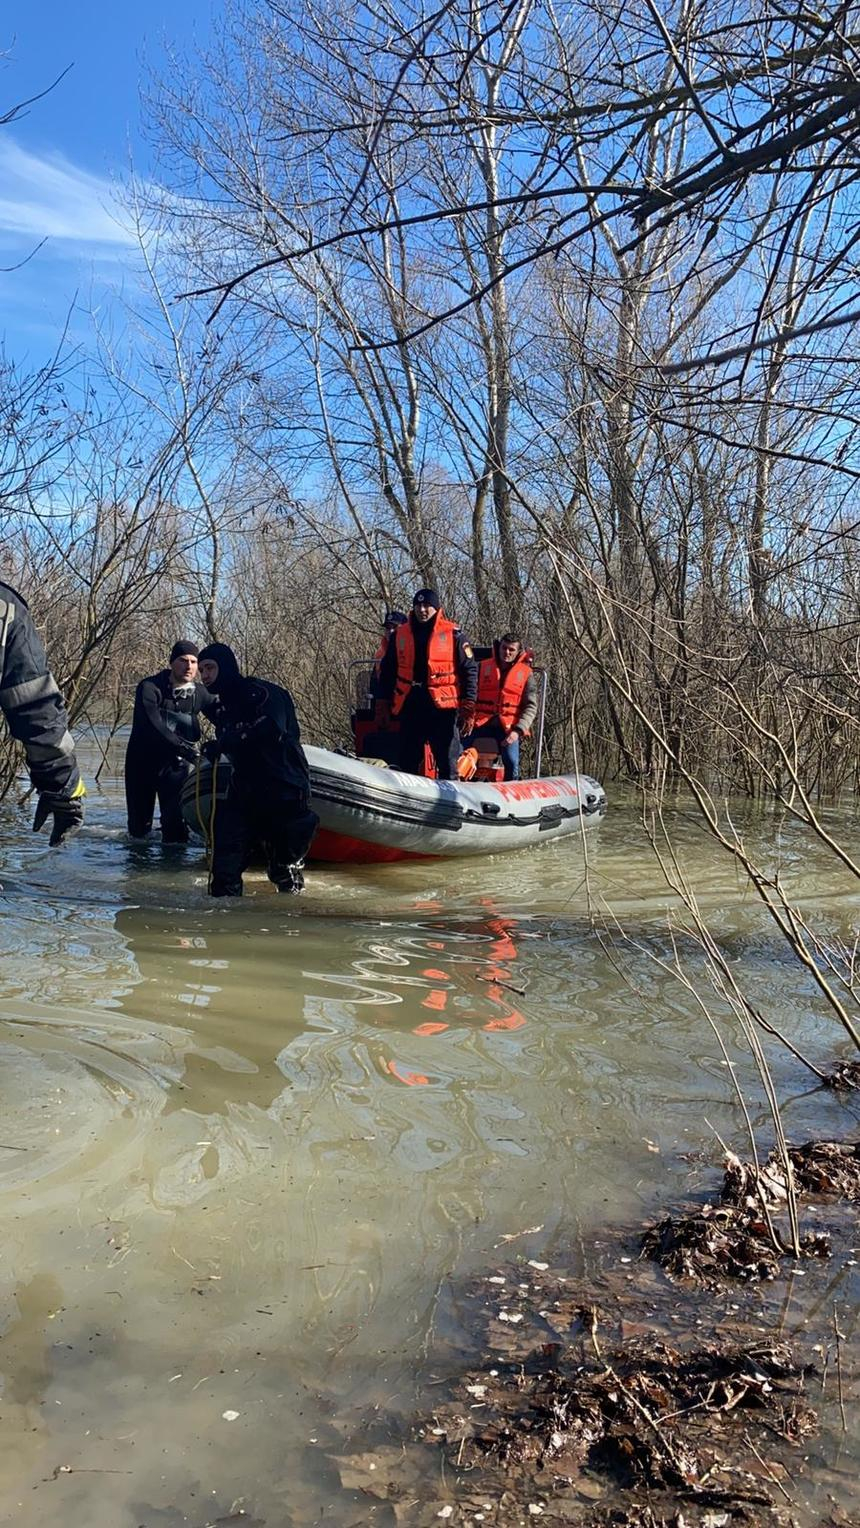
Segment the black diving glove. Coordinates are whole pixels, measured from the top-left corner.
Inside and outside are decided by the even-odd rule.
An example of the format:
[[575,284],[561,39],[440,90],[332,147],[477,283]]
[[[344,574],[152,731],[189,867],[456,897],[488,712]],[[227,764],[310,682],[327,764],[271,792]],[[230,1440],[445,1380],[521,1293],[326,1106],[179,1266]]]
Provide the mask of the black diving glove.
[[200,751],[201,757],[207,760],[211,763],[215,763],[220,757],[222,752],[222,745],[217,739],[213,738],[203,743]]
[[82,797],[85,793],[82,784],[75,798],[66,797],[54,792],[43,792],[39,794],[33,825],[33,831],[37,832],[41,830],[49,816],[53,815],[53,824],[49,839],[49,847],[59,846],[80,829],[84,816]]

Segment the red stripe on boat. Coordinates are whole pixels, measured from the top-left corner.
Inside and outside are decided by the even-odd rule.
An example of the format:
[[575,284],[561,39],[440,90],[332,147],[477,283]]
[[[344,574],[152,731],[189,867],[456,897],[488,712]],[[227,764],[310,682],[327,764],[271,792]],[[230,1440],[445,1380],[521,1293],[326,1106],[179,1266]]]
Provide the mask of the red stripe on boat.
[[440,856],[425,853],[421,853],[340,834],[329,829],[319,828],[315,836],[308,856],[311,861],[342,863],[387,863],[404,860],[424,860]]

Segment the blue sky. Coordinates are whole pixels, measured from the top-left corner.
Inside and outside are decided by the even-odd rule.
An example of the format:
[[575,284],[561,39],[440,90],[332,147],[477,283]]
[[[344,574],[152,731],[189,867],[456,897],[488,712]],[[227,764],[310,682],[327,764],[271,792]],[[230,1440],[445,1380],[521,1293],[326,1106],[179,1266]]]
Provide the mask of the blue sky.
[[40,362],[52,351],[73,303],[72,335],[83,344],[88,327],[84,309],[94,308],[103,314],[111,307],[113,293],[134,279],[130,240],[113,207],[116,184],[133,161],[136,172],[146,175],[151,155],[141,129],[140,89],[147,72],[164,69],[166,52],[173,44],[186,52],[205,44],[214,18],[223,10],[219,0],[60,0],[17,0],[0,22],[0,112],[45,89],[71,64],[68,74],[42,99],[34,102],[19,120],[0,129],[0,266],[9,267],[24,259],[44,237],[48,242],[21,269],[0,274],[0,327],[8,357],[24,362]]

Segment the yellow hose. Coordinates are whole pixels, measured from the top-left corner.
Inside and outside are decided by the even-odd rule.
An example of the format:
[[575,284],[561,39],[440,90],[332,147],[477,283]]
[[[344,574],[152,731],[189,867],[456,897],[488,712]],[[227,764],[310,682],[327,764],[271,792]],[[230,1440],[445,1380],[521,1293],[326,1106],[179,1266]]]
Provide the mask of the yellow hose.
[[207,891],[211,895],[212,871],[214,856],[214,849],[215,821],[217,805],[217,787],[218,757],[212,763],[212,776],[208,844],[208,866],[209,872],[207,884]]

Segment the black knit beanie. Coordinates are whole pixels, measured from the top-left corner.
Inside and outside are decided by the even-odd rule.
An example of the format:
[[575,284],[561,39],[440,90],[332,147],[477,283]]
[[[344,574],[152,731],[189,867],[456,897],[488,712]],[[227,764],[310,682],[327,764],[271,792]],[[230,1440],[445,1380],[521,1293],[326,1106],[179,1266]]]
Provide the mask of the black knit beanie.
[[191,656],[198,657],[199,653],[198,647],[195,643],[185,640],[180,640],[175,642],[171,651],[169,661],[171,663],[178,658],[184,656]]
[[438,610],[441,607],[438,593],[435,589],[429,588],[421,588],[414,593],[413,598],[413,606],[419,601]]

